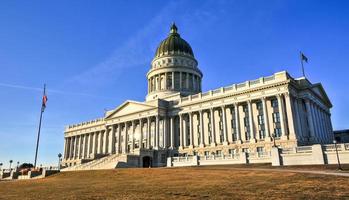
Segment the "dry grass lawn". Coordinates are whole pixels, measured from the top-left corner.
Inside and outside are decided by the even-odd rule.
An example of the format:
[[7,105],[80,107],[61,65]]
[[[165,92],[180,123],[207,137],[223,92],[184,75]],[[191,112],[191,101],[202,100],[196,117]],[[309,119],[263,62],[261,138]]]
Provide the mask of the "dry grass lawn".
[[229,166],[222,166],[220,167],[167,168],[141,169],[123,169],[96,171],[63,172],[59,174],[43,179],[19,181],[0,181],[0,199],[349,199],[349,178],[343,177],[285,172],[257,171],[248,171],[241,169],[235,169]]

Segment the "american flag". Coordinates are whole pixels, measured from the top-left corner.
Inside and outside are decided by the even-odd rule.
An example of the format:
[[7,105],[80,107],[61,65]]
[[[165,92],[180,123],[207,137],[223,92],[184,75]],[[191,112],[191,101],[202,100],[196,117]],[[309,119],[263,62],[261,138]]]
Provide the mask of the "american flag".
[[44,112],[44,110],[45,110],[48,99],[46,93],[46,92],[45,90],[42,100],[42,112]]

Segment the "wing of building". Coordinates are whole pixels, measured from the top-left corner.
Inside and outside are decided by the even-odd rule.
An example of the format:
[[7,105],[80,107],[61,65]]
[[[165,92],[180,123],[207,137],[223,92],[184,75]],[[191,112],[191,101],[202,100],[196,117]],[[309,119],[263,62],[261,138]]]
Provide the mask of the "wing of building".
[[281,147],[294,147],[319,143],[330,143],[333,139],[330,109],[332,105],[324,89],[320,83],[312,83],[304,77],[298,78],[293,78],[285,71],[280,72],[264,77],[204,92],[200,91],[203,76],[191,47],[178,33],[177,27],[173,24],[168,37],[159,44],[147,75],[148,93],[144,102],[138,102],[129,100],[114,109],[107,112],[103,118],[67,126],[64,135],[64,154],[63,165],[71,169],[87,169],[112,168],[126,166],[133,167],[166,166],[167,157],[192,155],[205,156],[210,155],[229,156],[240,152],[257,153],[269,152],[274,144]]

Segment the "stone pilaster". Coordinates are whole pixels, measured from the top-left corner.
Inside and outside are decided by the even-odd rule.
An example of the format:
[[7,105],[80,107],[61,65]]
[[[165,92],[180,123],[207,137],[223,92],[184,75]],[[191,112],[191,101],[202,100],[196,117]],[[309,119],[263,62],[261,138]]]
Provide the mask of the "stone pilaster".
[[211,128],[211,146],[214,146],[212,147],[216,146],[216,137],[215,128],[215,124],[214,111],[212,107],[210,110]]
[[228,138],[227,131],[227,127],[226,120],[227,122],[226,115],[226,111],[225,106],[223,106],[221,107],[222,111],[222,118],[223,130],[223,134],[224,138],[223,145],[228,145]]

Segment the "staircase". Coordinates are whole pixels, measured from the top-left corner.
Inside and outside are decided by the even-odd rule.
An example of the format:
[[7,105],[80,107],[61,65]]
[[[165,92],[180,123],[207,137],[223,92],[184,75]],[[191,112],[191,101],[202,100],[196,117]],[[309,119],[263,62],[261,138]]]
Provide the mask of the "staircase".
[[127,155],[113,154],[108,156],[107,156],[91,161],[87,163],[80,164],[62,169],[61,171],[70,171],[87,170],[91,170],[110,169],[114,169],[117,167],[126,167],[127,165]]

